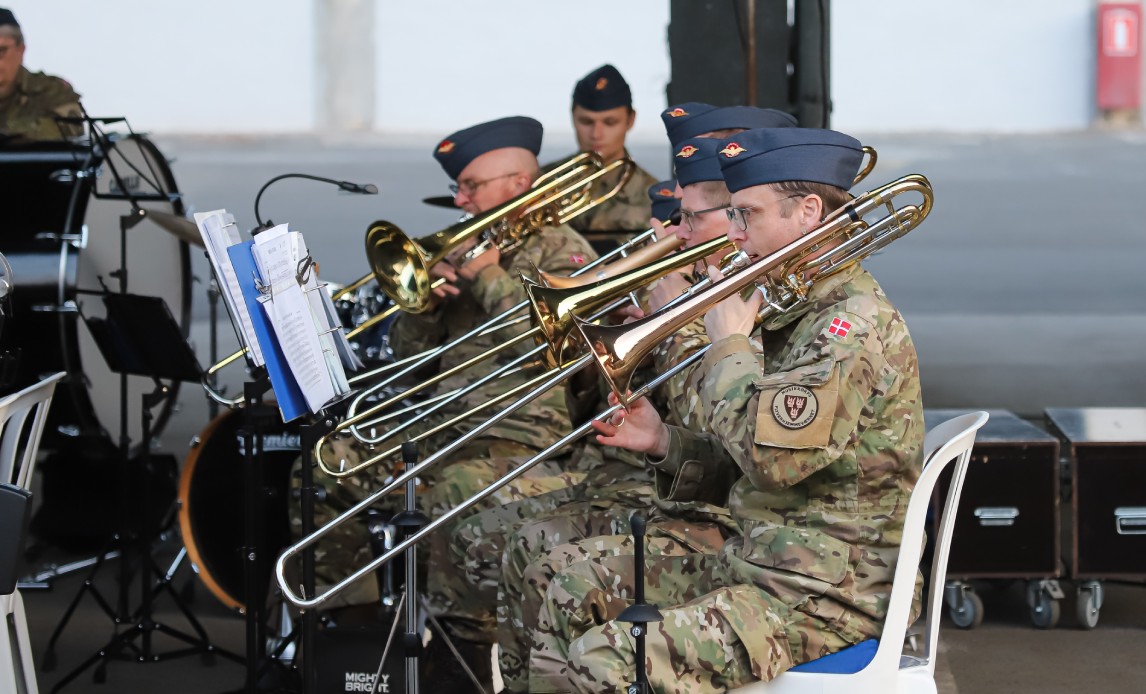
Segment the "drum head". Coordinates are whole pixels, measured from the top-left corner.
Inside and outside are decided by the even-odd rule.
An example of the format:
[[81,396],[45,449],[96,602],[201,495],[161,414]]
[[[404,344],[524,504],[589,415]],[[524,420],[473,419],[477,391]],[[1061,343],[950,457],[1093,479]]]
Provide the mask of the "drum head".
[[[249,502],[243,480],[245,461],[240,433],[244,418],[240,411],[228,411],[213,420],[197,439],[183,466],[179,488],[179,522],[184,544],[200,578],[215,597],[232,609],[243,610],[243,562],[241,552],[244,540],[244,513]],[[262,508],[256,510],[264,531],[259,545],[265,574],[258,579],[259,590],[264,592],[270,584],[272,561],[290,541],[288,509],[291,465],[299,455],[298,425],[281,425],[264,435],[263,488],[268,492],[257,496],[264,501]]]
[[[75,284],[80,291],[77,300],[84,315],[104,315],[104,306],[97,296],[84,294],[82,290],[97,290],[104,286],[113,291],[119,291],[119,282],[110,275],[121,266],[120,217],[131,213],[134,198],[139,207],[182,216],[184,210],[174,178],[166,160],[152,142],[141,134],[114,139],[98,168],[93,195],[87,204],[84,222],[87,232],[87,245],[78,254]],[[126,262],[129,293],[163,298],[186,336],[190,326],[190,258],[188,245],[146,217],[126,232]],[[77,379],[73,387],[86,388],[98,422],[109,432],[119,432],[119,375],[109,369],[83,322],[78,327],[78,363],[69,365],[71,372],[82,370],[87,386]],[[141,396],[155,389],[150,379],[128,377],[128,435],[138,444],[141,436]],[[158,437],[169,416],[177,394],[176,388],[151,426],[153,435]]]

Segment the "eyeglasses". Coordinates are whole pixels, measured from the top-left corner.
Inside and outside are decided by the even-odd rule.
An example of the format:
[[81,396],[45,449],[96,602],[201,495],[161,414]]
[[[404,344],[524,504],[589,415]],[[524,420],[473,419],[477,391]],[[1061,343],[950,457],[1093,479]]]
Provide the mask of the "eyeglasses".
[[520,175],[516,172],[513,172],[479,181],[468,180],[449,185],[449,190],[455,195],[461,193],[467,196],[471,196],[481,187],[495,180]]
[[[746,231],[747,227],[747,221],[748,215],[754,210],[750,208],[736,207],[729,207],[726,212],[728,218],[730,222],[734,222],[740,231]],[[797,197],[806,197],[806,194],[793,194],[779,200],[779,202]]]
[[694,212],[687,211],[682,208],[680,211],[681,216],[683,219],[690,232],[695,233],[693,219],[707,213],[729,208],[729,205],[725,204],[720,206],[710,208]]

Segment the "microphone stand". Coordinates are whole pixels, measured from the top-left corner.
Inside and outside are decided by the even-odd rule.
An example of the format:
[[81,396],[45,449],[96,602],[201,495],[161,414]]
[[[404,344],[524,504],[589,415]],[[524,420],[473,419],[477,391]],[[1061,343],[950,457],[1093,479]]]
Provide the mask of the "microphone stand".
[[[420,691],[419,682],[419,659],[423,653],[421,637],[417,628],[417,613],[419,605],[417,582],[417,562],[415,545],[411,544],[406,550],[405,616],[406,628],[404,641],[406,659],[406,691],[410,694],[416,694]],[[412,478],[407,482],[405,492],[406,510],[399,513],[391,520],[392,524],[401,529],[405,537],[409,537],[427,524],[429,520],[426,516],[417,510],[415,492],[416,479]],[[414,442],[407,441],[402,444],[403,469],[411,469],[418,463],[417,446]]]
[[663,621],[663,617],[656,606],[645,603],[644,548],[644,538],[647,520],[636,511],[629,518],[635,546],[634,564],[635,602],[627,608],[617,617],[617,621],[631,623],[629,632],[635,641],[635,657],[636,675],[633,682],[626,687],[627,694],[647,694],[652,691],[645,668],[645,639],[647,623]]
[[260,215],[259,208],[260,199],[264,192],[269,186],[277,181],[289,178],[299,178],[329,183],[336,186],[341,190],[352,193],[361,194],[378,194],[378,188],[373,184],[360,184],[302,173],[286,173],[274,177],[264,183],[257,193],[254,204],[255,217],[259,231],[274,225],[269,219],[264,223]]

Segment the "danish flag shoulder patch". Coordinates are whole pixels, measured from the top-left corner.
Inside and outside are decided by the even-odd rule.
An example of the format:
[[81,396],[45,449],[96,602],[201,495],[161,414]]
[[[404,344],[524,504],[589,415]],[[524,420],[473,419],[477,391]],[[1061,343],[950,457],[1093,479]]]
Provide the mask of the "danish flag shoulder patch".
[[576,264],[583,264],[587,261],[583,254],[574,254],[569,257],[571,261]]
[[828,329],[829,333],[838,337],[846,337],[851,329],[853,325],[847,321],[837,317],[833,319]]

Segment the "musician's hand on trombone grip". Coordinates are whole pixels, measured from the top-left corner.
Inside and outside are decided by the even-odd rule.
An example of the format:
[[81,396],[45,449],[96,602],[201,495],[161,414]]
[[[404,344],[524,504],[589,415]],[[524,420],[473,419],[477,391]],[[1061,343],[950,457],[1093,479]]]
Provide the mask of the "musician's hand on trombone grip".
[[[659,414],[647,398],[641,398],[631,402],[627,408],[617,411],[605,421],[593,420],[592,425],[598,433],[596,440],[603,445],[615,446],[645,453],[655,458],[663,458],[668,454],[669,433]],[[614,393],[609,393],[609,405],[617,405],[619,401]]]
[[[713,344],[727,337],[738,334],[748,336],[754,331],[755,322],[763,301],[763,297],[760,292],[754,290],[747,300],[742,300],[739,294],[734,294],[714,305],[704,316],[705,328],[710,340]],[[708,274],[714,283],[723,279],[723,274],[716,267],[709,265]]]
[[440,299],[459,295],[460,291],[455,285],[458,278],[458,274],[452,266],[445,262],[440,262],[433,265],[430,269],[430,274],[432,278],[440,278],[446,280],[446,282],[432,289],[433,294]]
[[457,274],[468,281],[473,281],[482,270],[490,266],[497,265],[500,260],[500,252],[496,247],[492,247],[484,251],[457,267]]

